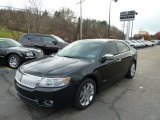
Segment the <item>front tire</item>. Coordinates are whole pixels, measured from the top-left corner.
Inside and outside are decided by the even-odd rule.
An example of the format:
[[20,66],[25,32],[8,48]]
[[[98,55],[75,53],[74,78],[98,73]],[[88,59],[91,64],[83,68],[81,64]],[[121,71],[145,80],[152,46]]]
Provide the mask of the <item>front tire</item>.
[[135,76],[136,68],[136,64],[137,63],[133,62],[128,71],[126,75],[126,78],[133,78]]
[[8,64],[11,68],[15,69],[18,68],[21,63],[21,59],[18,55],[14,54],[13,54],[9,56],[8,59]]
[[84,109],[85,109],[91,105],[94,100],[96,92],[96,86],[95,82],[91,79],[87,79],[85,80],[81,83],[81,84],[78,89],[75,97],[75,101],[74,104],[76,108],[81,110]]

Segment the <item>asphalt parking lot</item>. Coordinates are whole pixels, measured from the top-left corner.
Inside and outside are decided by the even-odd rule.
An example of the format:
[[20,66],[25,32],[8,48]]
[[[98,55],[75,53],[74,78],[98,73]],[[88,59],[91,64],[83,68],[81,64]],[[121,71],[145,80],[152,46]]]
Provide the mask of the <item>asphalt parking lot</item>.
[[57,120],[55,119],[62,120],[159,120],[160,118],[160,46],[157,46],[138,50],[138,62],[136,76],[132,80],[124,78],[120,81],[113,85],[105,89],[98,94],[94,102],[87,110],[79,111],[73,108],[68,106],[64,108],[60,109],[48,108],[42,108],[26,104],[22,102],[16,97],[16,92],[13,83],[15,72],[16,71],[0,65],[0,120]]

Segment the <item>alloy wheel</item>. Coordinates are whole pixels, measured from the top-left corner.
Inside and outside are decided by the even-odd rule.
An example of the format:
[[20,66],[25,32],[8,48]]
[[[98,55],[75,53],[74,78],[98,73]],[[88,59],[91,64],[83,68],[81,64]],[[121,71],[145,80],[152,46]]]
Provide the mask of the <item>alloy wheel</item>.
[[91,83],[86,83],[83,87],[80,93],[80,104],[83,106],[88,106],[93,99],[95,90],[93,89],[95,89],[93,84]]
[[132,64],[131,69],[131,76],[134,76],[136,71],[136,67],[135,64]]
[[9,62],[8,60],[10,67],[15,68],[17,68],[19,66],[20,62],[19,58],[15,55],[11,55],[13,56],[9,57]]

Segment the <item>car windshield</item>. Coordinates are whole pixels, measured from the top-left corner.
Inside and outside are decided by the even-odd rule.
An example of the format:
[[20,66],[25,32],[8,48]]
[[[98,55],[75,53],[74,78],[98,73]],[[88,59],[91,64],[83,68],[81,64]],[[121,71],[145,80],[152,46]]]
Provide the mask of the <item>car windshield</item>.
[[124,41],[129,44],[131,43],[131,42],[127,40]]
[[101,51],[101,50],[103,47],[103,43],[93,42],[92,42],[79,41],[75,42],[69,45],[57,53],[58,56],[65,57],[75,58],[90,59],[95,59]]
[[132,40],[133,43],[137,43],[136,42]]
[[6,43],[8,47],[18,47],[22,46],[20,43],[14,40],[10,39],[4,39],[5,43],[5,45]]
[[57,36],[53,35],[51,35],[55,38],[57,38],[55,39],[62,43],[65,43],[65,41]]

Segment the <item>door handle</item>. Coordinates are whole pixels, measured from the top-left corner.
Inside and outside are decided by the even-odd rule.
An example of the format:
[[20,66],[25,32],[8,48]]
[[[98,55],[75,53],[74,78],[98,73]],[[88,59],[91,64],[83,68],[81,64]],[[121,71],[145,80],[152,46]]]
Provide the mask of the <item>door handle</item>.
[[118,57],[117,62],[120,62],[122,60],[119,58]]

